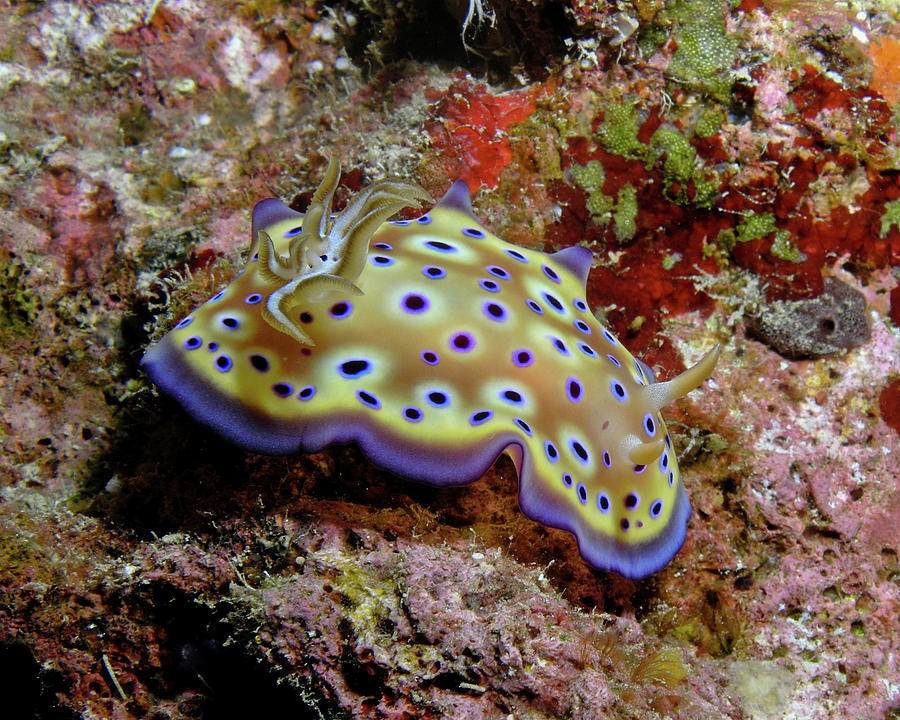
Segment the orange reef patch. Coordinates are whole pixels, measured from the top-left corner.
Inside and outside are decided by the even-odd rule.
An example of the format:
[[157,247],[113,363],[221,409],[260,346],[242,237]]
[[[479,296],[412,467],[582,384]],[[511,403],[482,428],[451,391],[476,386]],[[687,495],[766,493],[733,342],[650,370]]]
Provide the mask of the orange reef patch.
[[468,78],[459,78],[444,93],[427,87],[424,95],[432,103],[431,112],[436,118],[425,125],[435,147],[440,150],[449,176],[463,178],[474,192],[482,183],[492,189],[498,185],[500,172],[512,161],[513,154],[506,131],[514,124],[525,121],[535,110],[534,88],[495,95],[487,92],[485,84],[473,84]]

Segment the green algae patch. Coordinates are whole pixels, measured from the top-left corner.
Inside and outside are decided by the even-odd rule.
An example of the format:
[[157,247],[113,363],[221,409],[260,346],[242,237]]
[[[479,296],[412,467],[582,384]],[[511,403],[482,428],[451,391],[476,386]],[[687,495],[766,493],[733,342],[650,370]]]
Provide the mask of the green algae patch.
[[780,229],[776,231],[775,236],[769,252],[775,257],[789,262],[798,263],[806,261],[807,257],[791,240],[791,233],[786,230]]
[[775,215],[769,211],[765,213],[754,213],[744,216],[735,228],[735,238],[736,242],[746,242],[766,237],[768,235],[776,232],[777,228],[775,224]]
[[637,194],[634,186],[629,183],[620,188],[617,194],[616,203],[613,215],[614,227],[617,240],[624,242],[633,238],[636,232],[638,211]]
[[641,122],[635,105],[630,103],[626,100],[620,104],[610,106],[604,110],[604,120],[597,130],[597,136],[606,149],[615,154],[634,159],[642,158],[646,151],[646,145],[640,142],[638,138]]
[[0,251],[0,303],[0,338],[8,339],[25,336],[34,331],[33,322],[40,307],[40,301],[25,282],[29,271],[23,262],[9,253]]
[[651,138],[646,159],[648,171],[656,162],[661,162],[665,190],[670,199],[682,205],[691,204],[701,207],[711,207],[718,194],[718,183],[711,172],[702,167],[698,159],[696,150],[685,135],[673,125],[664,124],[657,129]]
[[892,227],[896,226],[900,230],[900,199],[885,202],[884,207],[885,211],[880,220],[880,237],[885,238]]
[[605,181],[605,174],[602,164],[596,160],[591,160],[585,165],[574,165],[571,169],[573,178],[578,186],[587,194],[586,207],[598,224],[605,224],[605,218],[613,207],[613,199],[601,192]]
[[586,206],[596,224],[602,227],[612,222],[616,238],[620,243],[632,239],[636,231],[638,211],[637,192],[634,186],[629,182],[620,188],[615,198],[603,193],[602,189],[606,179],[602,164],[596,160],[591,160],[585,165],[574,165],[571,170],[575,182],[587,195]]
[[737,39],[729,35],[726,29],[723,3],[706,0],[678,0],[668,11],[675,24],[674,36],[678,47],[668,68],[668,74],[680,83],[704,92],[718,101],[727,102],[730,96],[733,83],[732,69],[737,57],[738,44]]

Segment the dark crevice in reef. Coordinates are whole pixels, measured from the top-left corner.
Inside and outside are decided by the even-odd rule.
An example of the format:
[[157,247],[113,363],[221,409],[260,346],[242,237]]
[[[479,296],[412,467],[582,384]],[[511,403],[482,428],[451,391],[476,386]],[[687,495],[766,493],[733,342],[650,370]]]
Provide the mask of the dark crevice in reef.
[[345,0],[327,4],[342,31],[346,52],[358,67],[368,71],[377,71],[390,62],[406,59],[463,67],[474,74],[487,77],[493,81],[502,82],[520,70],[532,77],[544,77],[552,60],[565,54],[564,38],[571,37],[575,30],[565,12],[565,5],[555,0],[540,0],[525,2],[518,0],[493,0],[474,5],[482,8],[485,14],[480,19],[474,11],[463,34],[463,27],[470,9],[470,0],[424,0],[412,3],[397,3],[392,0],[368,0],[364,3]]
[[189,598],[164,587],[154,591],[152,601],[155,625],[164,629],[165,645],[161,648],[164,665],[161,673],[147,686],[160,697],[192,696],[192,715],[203,720],[220,720],[232,718],[275,717],[296,718],[341,717],[340,710],[327,700],[306,678],[294,675],[295,682],[286,682],[242,649],[253,646],[253,637],[236,638],[234,629],[226,616],[233,610],[227,603],[222,603],[223,612],[200,605]]
[[45,668],[36,660],[31,652],[24,644],[17,642],[1,642],[0,647],[0,689],[3,699],[3,717],[9,720],[76,720],[80,716],[74,711],[58,704],[57,694],[66,696],[69,691],[59,671]]

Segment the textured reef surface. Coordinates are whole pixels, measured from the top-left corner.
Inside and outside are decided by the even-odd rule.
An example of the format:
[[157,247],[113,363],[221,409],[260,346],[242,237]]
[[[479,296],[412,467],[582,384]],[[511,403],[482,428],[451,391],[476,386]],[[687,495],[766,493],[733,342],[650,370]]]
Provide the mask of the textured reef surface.
[[[13,718],[206,718],[271,714],[318,718],[900,718],[900,116],[900,9],[895,2],[647,0],[613,3],[560,0],[213,2],[173,0],[0,3],[0,656],[10,688],[3,710]],[[723,350],[711,380],[663,410],[692,509],[685,544],[665,568],[639,581],[591,568],[571,533],[531,521],[517,506],[516,466],[504,458],[464,487],[434,487],[398,477],[372,464],[353,444],[274,458],[242,450],[199,424],[152,385],[138,362],[176,323],[231,282],[247,260],[251,207],[268,196],[305,211],[332,156],[346,169],[333,197],[338,210],[361,189],[386,176],[420,184],[437,199],[460,177],[469,184],[475,215],[489,231],[527,252],[587,248],[592,254],[585,304],[661,381],[677,377],[717,341]]]

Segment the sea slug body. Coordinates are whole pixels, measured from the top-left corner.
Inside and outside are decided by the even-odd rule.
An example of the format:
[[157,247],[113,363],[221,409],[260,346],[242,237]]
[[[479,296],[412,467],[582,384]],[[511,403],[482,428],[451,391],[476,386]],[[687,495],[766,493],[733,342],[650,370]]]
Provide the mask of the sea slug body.
[[573,532],[585,559],[596,567],[637,579],[661,569],[683,545],[690,508],[660,408],[698,386],[713,371],[719,352],[718,345],[673,381],[661,382],[594,318],[585,300],[585,284],[591,263],[591,251],[575,246],[549,255],[502,242],[472,216],[467,184],[458,180],[432,209],[414,220],[386,222],[392,213],[427,197],[417,186],[395,181],[378,181],[358,194],[338,216],[329,217],[331,202],[340,172],[333,162],[305,214],[297,213],[274,198],[257,203],[253,213],[251,254],[246,268],[232,283],[176,325],[141,361],[152,380],[198,419],[246,450],[272,454],[316,451],[333,442],[356,442],[374,463],[412,479],[437,485],[466,484],[482,476],[502,452],[511,456],[520,477],[519,502],[524,513],[539,522]]

